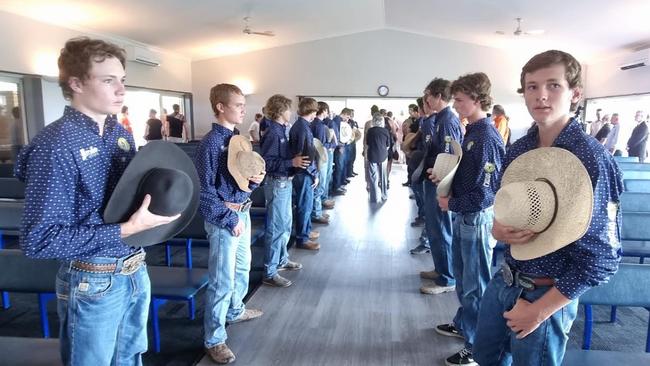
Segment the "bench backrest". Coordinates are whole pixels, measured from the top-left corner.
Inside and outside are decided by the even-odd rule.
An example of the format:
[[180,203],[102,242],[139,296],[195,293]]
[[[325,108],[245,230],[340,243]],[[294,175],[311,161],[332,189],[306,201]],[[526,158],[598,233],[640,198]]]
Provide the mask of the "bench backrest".
[[14,168],[14,164],[12,163],[0,163],[0,177],[9,178],[13,178],[14,176],[13,172]]
[[0,290],[30,293],[54,293],[55,289],[56,275],[60,265],[59,261],[51,259],[34,259],[26,257],[20,250],[10,249],[0,250]]
[[624,171],[627,170],[650,170],[650,164],[646,163],[630,162],[620,162],[622,163],[618,163],[619,168]]
[[640,192],[624,192],[621,196],[621,208],[622,212],[650,212],[650,193]]
[[19,230],[20,228],[24,207],[24,203],[22,202],[0,201],[0,230]]
[[622,156],[614,156],[615,161],[620,162],[639,162],[639,158],[638,157]]
[[623,175],[623,179],[639,179],[650,180],[650,170],[624,170],[622,171]]
[[15,178],[0,177],[0,198],[24,199],[25,195],[25,184],[17,179]]
[[579,303],[597,305],[610,305],[640,307],[650,307],[650,265],[622,263],[619,266],[618,272],[611,277],[608,282],[592,288],[585,292],[580,298]]
[[650,193],[650,180],[640,179],[624,179],[624,188],[626,192],[641,192]]
[[650,241],[650,212],[623,212],[622,219],[621,238],[622,240],[639,241]]

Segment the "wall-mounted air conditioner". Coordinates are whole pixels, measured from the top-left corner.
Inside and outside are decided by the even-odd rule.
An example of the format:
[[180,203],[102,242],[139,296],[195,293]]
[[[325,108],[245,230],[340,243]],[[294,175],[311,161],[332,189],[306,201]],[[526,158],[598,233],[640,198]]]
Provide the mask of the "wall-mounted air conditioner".
[[623,63],[619,65],[620,70],[628,70],[646,66],[650,66],[650,49],[643,49],[626,55],[623,59]]
[[127,53],[127,60],[130,61],[136,62],[150,66],[161,66],[160,60],[155,53],[145,48],[139,46],[131,45],[126,45],[125,49]]

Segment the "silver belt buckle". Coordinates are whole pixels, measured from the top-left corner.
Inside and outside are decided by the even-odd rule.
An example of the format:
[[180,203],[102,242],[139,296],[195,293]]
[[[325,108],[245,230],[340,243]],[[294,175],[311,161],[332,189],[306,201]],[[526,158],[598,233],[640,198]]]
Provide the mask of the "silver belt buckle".
[[514,281],[514,277],[512,271],[508,265],[506,264],[508,263],[503,263],[502,266],[502,275],[503,279],[507,286],[511,287],[513,285]]
[[240,209],[239,212],[246,212],[250,209],[252,205],[252,201],[249,199],[248,198],[245,202],[240,205]]
[[123,261],[123,265],[120,274],[129,275],[137,271],[144,260],[146,255],[143,251],[130,257]]

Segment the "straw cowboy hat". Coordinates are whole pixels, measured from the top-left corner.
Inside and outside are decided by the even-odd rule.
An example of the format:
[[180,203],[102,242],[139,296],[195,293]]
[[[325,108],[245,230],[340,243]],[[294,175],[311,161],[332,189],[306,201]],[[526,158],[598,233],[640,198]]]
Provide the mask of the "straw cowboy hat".
[[418,135],[419,134],[410,132],[405,136],[404,140],[401,144],[401,148],[404,153],[408,155],[413,152],[413,144]]
[[230,173],[241,190],[247,192],[251,192],[249,185],[249,181],[250,177],[260,174],[265,171],[265,162],[261,156],[252,150],[252,145],[249,139],[241,135],[235,135],[231,137],[228,147],[227,168]]
[[317,157],[318,166],[319,170],[324,168],[327,165],[328,161],[328,155],[327,151],[321,142],[318,138],[313,138],[313,143]]
[[328,142],[332,143],[334,140],[336,136],[334,131],[332,128],[326,127],[327,131],[327,142]]
[[353,142],[357,142],[358,141],[362,138],[362,134],[360,130],[358,129],[353,129]]
[[340,143],[345,144],[349,143],[352,139],[352,128],[349,124],[345,122],[341,122],[340,129]]
[[510,164],[503,175],[500,188],[495,197],[494,211],[496,222],[519,229],[527,229],[537,233],[536,237],[526,244],[511,245],[511,255],[518,260],[527,260],[537,258],[553,252],[566,246],[581,238],[586,232],[591,221],[593,205],[593,189],[589,174],[580,160],[570,152],[564,149],[553,147],[533,149],[521,155]]
[[192,161],[187,154],[173,143],[162,141],[149,141],[135,156],[124,171],[111,196],[104,211],[104,222],[109,223],[120,223],[128,221],[130,217],[141,205],[146,193],[152,197],[148,210],[156,215],[169,216],[181,214],[179,218],[167,224],[143,231],[122,239],[128,245],[137,247],[157,244],[172,238],[181,231],[189,224],[197,210],[199,202],[200,187],[198,174]]
[[457,141],[451,140],[450,144],[454,154],[446,153],[441,153],[437,155],[433,168],[433,174],[440,180],[437,186],[437,194],[444,197],[448,196],[451,189],[452,182],[462,157],[462,147]]

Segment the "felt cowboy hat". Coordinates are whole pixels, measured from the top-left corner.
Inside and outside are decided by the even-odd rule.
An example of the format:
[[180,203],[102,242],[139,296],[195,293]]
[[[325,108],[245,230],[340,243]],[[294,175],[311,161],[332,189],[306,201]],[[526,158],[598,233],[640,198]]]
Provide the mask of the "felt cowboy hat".
[[445,197],[449,195],[454,177],[462,157],[462,146],[456,141],[452,139],[450,143],[453,153],[441,153],[437,155],[433,168],[433,174],[440,180],[437,186],[437,195]]
[[327,165],[328,161],[328,155],[327,151],[321,142],[318,138],[313,138],[313,143],[317,156],[318,166],[319,170],[324,168]]
[[239,135],[235,135],[231,137],[228,147],[228,151],[227,166],[228,170],[241,190],[247,192],[251,192],[249,185],[249,181],[250,177],[260,174],[265,171],[265,161],[260,155],[252,150],[252,145],[246,137]]
[[146,194],[151,195],[151,200],[148,210],[154,214],[164,216],[172,216],[180,213],[181,217],[169,223],[137,233],[121,240],[131,246],[147,246],[157,244],[172,238],[186,227],[192,219],[198,207],[200,190],[199,177],[192,161],[187,154],[173,143],[162,141],[151,141],[138,152],[129,164],[120,178],[104,210],[104,222],[109,223],[125,223],[141,205]]
[[401,147],[402,151],[406,154],[410,154],[413,150],[413,143],[417,137],[418,135],[417,133],[413,133],[411,132],[406,135],[403,142],[401,143]]
[[345,122],[341,122],[340,129],[340,135],[339,133],[340,138],[339,142],[343,144],[347,144],[351,141],[353,136],[352,128],[349,124]]
[[508,166],[501,180],[501,187],[495,197],[494,212],[496,221],[504,225],[520,229],[528,229],[538,234],[526,244],[511,245],[511,255],[518,260],[527,260],[537,258],[553,252],[566,246],[581,238],[587,231],[591,221],[593,205],[593,189],[589,174],[580,160],[570,152],[564,149],[553,147],[546,147],[532,150],[519,156]]

